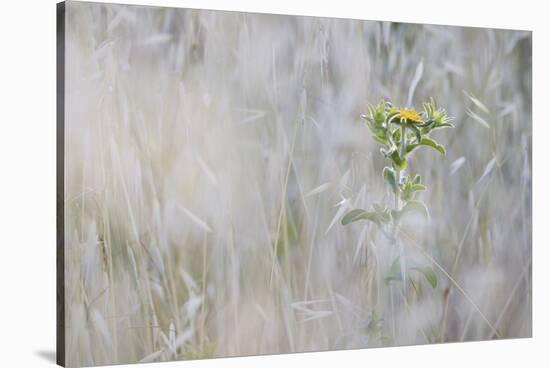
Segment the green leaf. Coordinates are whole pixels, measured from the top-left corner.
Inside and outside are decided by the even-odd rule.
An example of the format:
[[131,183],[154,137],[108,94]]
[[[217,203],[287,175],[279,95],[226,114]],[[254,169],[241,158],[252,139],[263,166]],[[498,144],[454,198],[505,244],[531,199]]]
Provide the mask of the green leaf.
[[399,256],[395,258],[395,259],[390,267],[390,269],[387,274],[384,280],[387,282],[394,281],[398,281],[402,280],[400,258]]
[[392,133],[391,133],[393,141],[396,142],[400,142],[401,136],[401,129],[399,128],[395,128],[397,129],[394,129]]
[[423,145],[431,147],[435,149],[441,153],[441,154],[446,155],[446,151],[444,147],[436,142],[436,141],[430,138],[424,137],[420,142],[421,145]]
[[427,188],[422,184],[413,184],[412,187],[412,191],[414,192],[424,190]]
[[378,204],[374,203],[372,206],[376,214],[377,219],[379,223],[389,223],[391,220],[391,216],[390,211],[389,209]]
[[367,126],[371,132],[373,136],[377,136],[383,138],[385,137],[385,131],[382,127],[378,126],[369,118],[367,118],[366,123]]
[[429,218],[429,212],[427,208],[423,202],[416,200],[411,200],[406,203],[401,210],[400,213],[401,217],[404,213],[411,212],[417,212],[421,213],[424,217]]
[[426,146],[431,147],[435,149],[439,152],[444,155],[446,155],[446,151],[444,147],[436,142],[436,141],[432,139],[427,137],[423,137],[419,143],[407,146],[407,153],[411,152],[412,151],[418,147],[422,145],[422,146]]
[[405,179],[404,183],[401,184],[401,199],[405,201],[405,202],[410,200],[413,199],[414,191],[412,190],[413,186],[409,176],[406,176]]
[[385,167],[383,170],[383,174],[384,178],[392,188],[393,191],[396,192],[398,191],[398,187],[397,182],[396,173],[394,169],[389,167]]
[[417,176],[416,174],[413,180],[413,184],[420,184],[421,182],[421,177],[418,173]]
[[430,118],[433,114],[434,110],[434,104],[432,103],[424,103],[422,104],[425,111],[426,116]]
[[381,137],[378,135],[373,135],[373,139],[377,142],[383,145],[387,145],[390,143],[387,140],[382,137]]
[[412,269],[422,273],[428,282],[434,289],[437,287],[438,281],[437,276],[433,269],[429,267],[419,268],[421,267],[414,267],[410,269]]
[[385,104],[382,102],[376,106],[373,106],[371,113],[371,115],[373,119],[377,125],[382,125],[382,123],[384,123],[386,117],[385,116]]
[[446,128],[454,128],[454,125],[450,123],[443,123],[438,125],[433,129]]
[[405,170],[407,166],[407,162],[406,159],[402,159],[396,149],[391,154],[391,156],[390,156],[397,169],[401,170]]
[[353,222],[361,220],[369,220],[376,223],[377,224],[379,224],[379,220],[377,215],[375,214],[377,213],[370,212],[360,209],[354,209],[349,212],[342,218],[341,223],[343,225],[347,225]]

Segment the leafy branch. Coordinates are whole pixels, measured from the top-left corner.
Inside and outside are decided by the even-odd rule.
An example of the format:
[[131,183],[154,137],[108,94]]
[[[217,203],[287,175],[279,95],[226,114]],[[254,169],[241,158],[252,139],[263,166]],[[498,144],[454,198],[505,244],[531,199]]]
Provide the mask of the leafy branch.
[[385,181],[394,194],[394,205],[392,209],[378,205],[373,205],[370,211],[355,209],[347,213],[342,219],[342,224],[346,225],[361,220],[368,220],[378,225],[387,224],[394,225],[407,212],[416,211],[428,216],[428,210],[424,203],[415,199],[418,192],[426,190],[426,186],[421,181],[421,176],[417,174],[413,178],[405,173],[412,155],[416,150],[422,147],[432,148],[441,154],[446,155],[446,149],[429,135],[434,131],[439,129],[453,127],[444,109],[438,109],[433,101],[423,104],[423,111],[419,112],[412,108],[396,108],[389,102],[383,101],[376,105],[368,105],[368,114],[361,116],[372,134],[373,139],[381,145],[380,151],[383,156],[390,161],[391,165],[384,167],[382,174]]
[[[345,214],[341,221],[342,225],[346,225],[362,220],[370,221],[384,230],[384,226],[390,227],[394,242],[398,225],[402,218],[409,212],[417,212],[429,219],[429,212],[427,207],[423,202],[416,199],[418,192],[428,189],[423,183],[420,175],[407,175],[406,170],[414,152],[423,147],[430,148],[442,155],[446,155],[445,147],[432,138],[431,133],[437,130],[445,128],[452,128],[451,118],[432,101],[422,104],[423,110],[419,112],[413,108],[397,108],[389,102],[383,101],[376,105],[368,104],[368,113],[361,116],[371,133],[374,140],[381,145],[380,152],[391,163],[383,168],[382,176],[394,195],[394,202],[392,207],[385,206],[373,203],[370,210],[354,209]],[[421,272],[432,287],[436,288],[437,282],[434,272],[429,269],[416,267],[411,269]],[[389,281],[402,278],[396,271],[399,267],[399,257],[394,261],[387,279]]]

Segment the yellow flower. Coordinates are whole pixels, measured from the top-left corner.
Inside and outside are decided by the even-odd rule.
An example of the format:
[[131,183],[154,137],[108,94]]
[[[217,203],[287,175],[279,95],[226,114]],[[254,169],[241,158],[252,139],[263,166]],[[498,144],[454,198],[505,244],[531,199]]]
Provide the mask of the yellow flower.
[[406,122],[406,121],[415,123],[419,123],[423,121],[420,115],[415,109],[409,108],[400,108],[398,109],[394,109],[398,114],[395,116],[400,119],[401,122]]

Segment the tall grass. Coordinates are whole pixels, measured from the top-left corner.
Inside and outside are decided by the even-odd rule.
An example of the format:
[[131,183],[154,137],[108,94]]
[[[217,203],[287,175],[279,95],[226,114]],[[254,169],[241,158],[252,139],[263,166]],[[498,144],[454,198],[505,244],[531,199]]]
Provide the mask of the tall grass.
[[[531,336],[531,36],[528,32],[299,17],[68,2],[66,63],[65,230],[67,361],[69,366],[388,346]],[[368,225],[340,226],[340,219],[350,209],[392,199],[379,174],[384,164],[360,117],[369,102],[390,98],[399,105],[416,104],[433,96],[455,119],[456,129],[439,137],[448,150],[446,159],[435,159],[430,152],[417,153],[413,164],[431,190],[420,196],[431,210],[431,221],[415,216],[401,225],[408,263],[428,264],[437,272],[438,286],[434,289],[419,276],[407,293],[385,279],[399,250]]]

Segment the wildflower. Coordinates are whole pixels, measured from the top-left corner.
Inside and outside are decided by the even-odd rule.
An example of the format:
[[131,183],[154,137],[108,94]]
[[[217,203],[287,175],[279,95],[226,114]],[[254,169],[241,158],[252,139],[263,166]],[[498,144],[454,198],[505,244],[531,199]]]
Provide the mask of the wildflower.
[[420,115],[415,109],[411,108],[400,108],[395,110],[397,113],[396,117],[399,118],[400,122],[405,123],[405,122],[420,123],[422,122],[422,119]]

